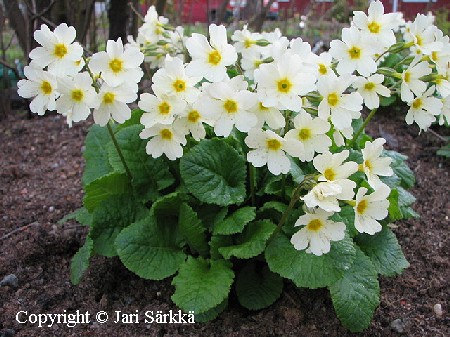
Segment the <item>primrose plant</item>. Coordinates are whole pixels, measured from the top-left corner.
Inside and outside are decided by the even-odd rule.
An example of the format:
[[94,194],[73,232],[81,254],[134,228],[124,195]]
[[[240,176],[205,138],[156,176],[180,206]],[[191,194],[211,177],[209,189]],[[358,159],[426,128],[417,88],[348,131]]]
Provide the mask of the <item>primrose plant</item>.
[[[351,331],[360,331],[367,327],[379,302],[378,275],[394,276],[408,266],[391,226],[394,221],[418,216],[411,208],[415,198],[406,190],[414,184],[414,177],[401,154],[383,149],[384,138],[373,139],[363,131],[379,107],[393,104],[397,97],[407,105],[406,122],[425,130],[434,122],[442,123],[450,118],[450,39],[433,25],[431,17],[420,15],[412,22],[405,23],[398,14],[385,14],[382,2],[373,1],[367,14],[355,11],[351,27],[342,29],[342,40],[332,41],[329,52],[313,55],[310,45],[298,38],[289,41],[278,32],[252,33],[245,28],[234,32],[229,42],[225,26],[209,26],[209,37],[195,33],[186,38],[181,27],[173,28],[151,8],[145,17],[136,40],[107,42],[106,50],[87,57],[75,39],[75,28],[62,24],[51,31],[45,24],[33,34],[40,46],[30,52],[31,64],[25,68],[26,79],[19,82],[19,95],[32,99],[29,109],[40,115],[51,109],[66,117],[68,125],[86,119],[92,113],[95,124],[89,129],[84,154],[86,164],[82,180],[85,193],[82,208],[67,216],[90,227],[86,242],[72,260],[71,277],[73,283],[78,284],[93,255],[117,256],[128,269],[145,279],[158,280],[171,277],[175,290],[172,299],[178,307],[187,312],[194,311],[197,322],[213,319],[226,309],[230,292],[234,291],[241,305],[250,310],[262,309],[274,303],[281,295],[284,282],[289,281],[298,287],[329,289],[336,312],[342,323]],[[157,69],[152,78],[151,92],[137,93],[144,69]],[[365,106],[371,111],[363,121],[361,113]],[[128,104],[136,101],[139,108],[131,110]]]

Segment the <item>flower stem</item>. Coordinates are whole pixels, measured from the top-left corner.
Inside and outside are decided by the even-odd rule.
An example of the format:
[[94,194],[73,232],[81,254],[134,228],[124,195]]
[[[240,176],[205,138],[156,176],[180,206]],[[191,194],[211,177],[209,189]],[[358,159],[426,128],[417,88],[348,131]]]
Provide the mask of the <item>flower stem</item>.
[[249,176],[250,184],[251,202],[252,206],[254,206],[256,205],[255,192],[255,167],[250,163],[248,163],[249,167]]
[[113,131],[110,123],[108,123],[107,126],[108,131],[112,139],[114,145],[117,151],[121,161],[125,169],[127,175],[131,183],[132,179],[132,176],[130,171],[127,165],[124,157],[116,138]]
[[377,110],[377,108],[376,108],[372,110],[371,111],[368,116],[353,137],[350,143],[349,142],[349,146],[352,146],[357,139],[361,133],[365,128],[375,114]]

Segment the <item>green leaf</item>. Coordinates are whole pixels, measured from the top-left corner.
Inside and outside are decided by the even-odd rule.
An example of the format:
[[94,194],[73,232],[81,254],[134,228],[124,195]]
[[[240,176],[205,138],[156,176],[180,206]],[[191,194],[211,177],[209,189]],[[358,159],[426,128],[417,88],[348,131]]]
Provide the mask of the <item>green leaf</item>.
[[94,241],[94,252],[101,255],[109,257],[116,256],[117,254],[114,244],[115,239],[122,229],[127,227],[141,217],[143,213],[143,206],[139,204],[129,195],[121,195],[117,196],[112,196],[105,200],[94,210],[91,230],[89,234],[90,238]]
[[[133,125],[123,129],[116,133],[116,138],[123,155],[125,161],[131,173],[132,179],[132,184],[141,200],[146,201],[152,200],[153,201],[157,200],[160,195],[158,192],[172,185],[175,181],[169,170],[169,166],[166,161],[161,157],[156,159],[147,154],[145,149],[147,141],[140,139],[139,134],[143,127],[142,125]],[[115,171],[124,173],[125,170],[118,154],[117,150],[111,142],[108,148],[109,158],[111,165]]]
[[356,252],[356,259],[352,266],[344,273],[343,277],[331,285],[329,287],[333,304],[338,317],[344,326],[353,332],[360,332],[369,326],[374,312],[379,303],[379,284],[377,278],[377,273],[370,259],[358,249]]
[[175,287],[175,292],[171,297],[175,304],[184,311],[193,311],[197,314],[202,314],[222,303],[228,296],[234,277],[231,263],[224,260],[215,260],[209,261],[200,257],[196,259],[190,256],[187,261],[180,267],[178,275],[174,277],[172,283]]
[[411,206],[416,200],[416,198],[410,193],[406,190],[401,187],[397,187],[398,193],[398,203],[400,210],[402,213],[403,219],[415,218],[419,218],[419,215],[413,210]]
[[58,224],[63,224],[70,220],[75,220],[79,223],[86,226],[91,226],[92,220],[92,216],[85,207],[81,207],[73,212],[63,217],[63,218],[58,221]]
[[403,215],[399,206],[398,199],[399,195],[398,193],[398,189],[394,188],[396,189],[392,189],[388,198],[389,202],[389,206],[388,210],[389,214],[389,217],[391,221],[395,221],[399,220],[403,218]]
[[223,247],[230,246],[233,244],[233,240],[232,236],[224,235],[213,235],[211,238],[209,243],[210,247],[210,253],[211,259],[215,260],[219,260],[223,259],[223,257],[219,252],[219,248]]
[[205,233],[206,229],[203,225],[201,221],[191,207],[185,203],[180,206],[179,219],[179,225],[180,235],[185,238],[189,246],[195,251],[202,255],[206,255],[209,251],[209,247],[207,242]]
[[104,200],[114,195],[124,194],[129,188],[129,182],[128,178],[125,174],[116,172],[112,172],[95,180],[88,184],[85,188],[85,195],[83,199],[83,203],[86,208],[89,212],[93,212],[96,207]]
[[405,188],[410,188],[414,186],[415,182],[415,177],[413,172],[408,166],[406,162],[407,157],[394,151],[388,151],[386,150],[382,152],[393,159],[391,166],[394,172],[401,180],[401,186]]
[[259,310],[267,307],[274,303],[281,295],[283,287],[283,279],[278,275],[270,271],[266,265],[261,268],[253,262],[249,262],[238,274],[236,282],[236,292],[241,305],[250,310]]
[[274,223],[278,223],[280,221],[281,217],[281,216],[285,211],[287,209],[287,205],[284,203],[276,201],[269,201],[265,203],[264,204],[264,205],[258,209],[257,213],[257,217],[260,219],[268,219],[274,222]]
[[395,235],[389,228],[384,227],[382,231],[377,233],[374,235],[360,234],[355,239],[356,243],[361,249],[371,260],[377,272],[378,273],[387,276],[393,276],[401,273],[406,268],[410,265],[405,258]]
[[246,167],[244,158],[232,147],[225,140],[214,139],[212,140],[204,140],[200,143],[192,148],[189,152],[180,159],[180,174],[190,193],[203,202],[223,206],[244,202],[246,195],[245,183],[246,179]]
[[449,158],[450,156],[450,142],[439,149],[436,153],[438,155],[443,156]]
[[290,168],[289,173],[292,177],[294,182],[298,184],[299,184],[304,181],[305,176],[304,172],[302,170],[298,164],[297,164],[296,160],[289,156],[289,159],[291,164]]
[[244,207],[237,210],[233,213],[225,218],[224,220],[219,222],[215,225],[213,230],[213,234],[217,234],[228,235],[237,233],[241,233],[246,225],[248,223],[255,219],[256,215],[256,207]]
[[73,257],[71,261],[70,270],[70,274],[71,284],[75,285],[79,284],[84,273],[89,266],[89,261],[92,253],[93,247],[93,242],[90,237],[86,237],[86,240],[84,244],[77,252]]
[[86,162],[85,168],[83,173],[82,182],[84,186],[101,177],[109,173],[113,170],[108,160],[108,152],[107,150],[108,144],[112,142],[110,136],[106,127],[101,127],[94,124],[89,129],[85,143],[85,151],[83,152],[83,156]]
[[353,207],[349,205],[348,205],[341,207],[341,211],[339,213],[335,213],[331,218],[333,221],[338,222],[343,222],[346,226],[347,230],[349,231],[350,237],[353,237],[359,234],[354,225],[355,219],[355,213]]
[[341,278],[346,270],[350,268],[355,258],[356,252],[353,242],[347,235],[343,240],[331,243],[331,249],[329,253],[319,256],[296,250],[286,235],[280,233],[271,240],[265,251],[265,257],[271,271],[275,272],[286,278],[292,280],[298,287],[317,288],[329,286]]
[[142,115],[143,115],[144,111],[138,108],[131,110],[131,118],[126,121],[122,124],[117,125],[117,130],[120,131],[120,130],[128,127],[133,125],[140,124],[140,120]]
[[211,309],[210,309],[203,313],[195,315],[195,322],[199,322],[201,323],[213,320],[227,308],[228,304],[228,298],[226,298],[222,303]]
[[141,220],[122,230],[116,239],[115,244],[119,257],[123,264],[130,270],[142,278],[154,280],[161,280],[175,274],[184,261],[186,257],[182,251],[177,245],[174,238],[172,237],[173,229],[171,226],[162,226],[158,224],[156,218],[151,211],[146,217]]
[[236,244],[231,246],[221,247],[217,250],[225,259],[229,259],[233,256],[242,259],[247,259],[258,255],[264,251],[267,241],[274,231],[276,227],[270,220],[262,220],[250,223],[245,229],[243,233],[236,238]]

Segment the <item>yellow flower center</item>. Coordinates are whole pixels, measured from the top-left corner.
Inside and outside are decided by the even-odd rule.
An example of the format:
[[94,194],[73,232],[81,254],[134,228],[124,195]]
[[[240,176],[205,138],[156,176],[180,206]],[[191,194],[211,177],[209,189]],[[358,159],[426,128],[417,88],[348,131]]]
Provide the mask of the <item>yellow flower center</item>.
[[372,170],[373,166],[372,168],[372,164],[369,160],[365,160],[364,163],[364,167],[368,169],[368,170]]
[[224,109],[228,112],[226,113],[232,114],[237,112],[238,108],[237,102],[233,100],[227,99],[229,100],[226,100],[223,106],[224,106]]
[[410,72],[406,71],[404,74],[404,81],[407,83],[409,83],[411,78],[411,76]]
[[348,50],[349,55],[352,60],[359,59],[361,55],[361,49],[358,47],[354,46]]
[[77,102],[81,102],[83,100],[84,96],[84,94],[81,89],[74,89],[76,90],[72,90],[71,94],[72,100],[76,101]]
[[109,104],[113,103],[115,98],[115,94],[110,92],[106,92],[103,96],[103,103],[105,104]]
[[313,219],[306,226],[308,230],[315,231],[319,231],[323,226],[323,224],[321,220],[317,219]]
[[423,103],[421,99],[419,98],[418,98],[414,100],[412,104],[413,108],[415,109],[419,109],[421,108]]
[[41,91],[46,95],[47,95],[51,94],[53,90],[51,84],[47,81],[43,81],[41,85]]
[[416,37],[416,43],[418,46],[422,46],[423,44],[423,38],[419,35],[414,36]]
[[219,64],[222,58],[220,53],[216,50],[214,50],[210,52],[208,56],[208,62],[213,65],[215,66]]
[[269,109],[269,108],[264,106],[261,101],[260,103],[259,101],[259,110],[262,111],[268,111]]
[[327,180],[331,181],[334,180],[334,179],[336,175],[333,169],[331,168],[327,168],[324,172],[324,176]]
[[330,106],[334,106],[333,107],[337,105],[339,101],[339,98],[337,94],[335,93],[330,93],[327,98],[327,101]]
[[122,71],[123,65],[123,61],[119,59],[115,58],[109,62],[109,66],[111,70],[115,73],[118,73]]
[[312,134],[311,129],[303,128],[302,130],[301,128],[298,134],[298,138],[303,141],[305,141],[311,138]]
[[169,114],[171,109],[170,105],[166,102],[162,102],[158,107],[159,111],[160,114],[165,115]]
[[255,60],[254,63],[255,68],[259,68],[259,66],[264,62],[261,60]]
[[267,142],[267,147],[269,150],[276,151],[280,149],[282,144],[281,143],[278,139],[273,138],[271,139],[267,139],[266,144]]
[[292,85],[292,84],[287,78],[283,78],[285,79],[282,79],[277,82],[278,90],[278,91],[282,93],[286,93],[290,92]]
[[244,46],[246,49],[249,48],[254,44],[255,44],[255,41],[254,41],[250,39],[245,39],[244,44]]
[[193,123],[197,123],[200,118],[200,115],[198,111],[197,110],[193,110],[188,113],[188,118],[189,122]]
[[173,86],[175,90],[177,93],[185,91],[186,87],[186,82],[178,79],[173,84]]
[[55,45],[54,54],[56,56],[59,58],[63,58],[68,52],[67,47],[63,44],[60,43]]
[[322,75],[326,75],[328,72],[327,67],[323,64],[319,64],[318,67],[319,73]]
[[364,86],[365,90],[371,91],[375,88],[375,84],[372,82],[367,82]]
[[367,200],[363,199],[364,200],[361,200],[358,204],[356,208],[357,213],[359,214],[363,214],[366,210],[368,206]]
[[368,26],[369,31],[374,34],[378,34],[380,32],[381,26],[381,25],[374,21],[373,21],[369,23]]
[[172,130],[165,128],[167,129],[162,129],[160,132],[161,138],[165,140],[171,140],[173,136],[172,132],[170,131]]
[[439,57],[438,56],[438,52],[436,51],[432,51],[431,55],[431,59],[435,62],[438,61]]

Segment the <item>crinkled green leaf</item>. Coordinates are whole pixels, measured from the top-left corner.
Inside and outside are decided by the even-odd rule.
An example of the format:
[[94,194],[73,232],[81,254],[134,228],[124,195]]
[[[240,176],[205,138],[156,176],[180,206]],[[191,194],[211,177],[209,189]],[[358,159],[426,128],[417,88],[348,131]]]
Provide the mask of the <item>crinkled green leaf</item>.
[[109,257],[118,255],[114,246],[114,242],[117,236],[122,230],[130,225],[143,215],[144,209],[142,205],[138,203],[129,195],[119,195],[110,197],[97,206],[93,213],[93,217],[92,226],[89,235],[94,242],[94,251],[95,253]]
[[398,188],[397,186],[398,194],[398,203],[400,210],[402,213],[403,219],[408,219],[413,217],[418,219],[419,215],[413,210],[412,206],[416,199],[411,193],[399,186]]
[[222,303],[218,305],[211,309],[210,309],[203,313],[195,315],[195,322],[199,322],[201,323],[211,321],[218,317],[227,307],[228,305],[228,298],[226,298]]
[[123,264],[130,270],[142,278],[154,280],[161,280],[175,274],[186,257],[182,250],[177,244],[173,234],[175,228],[162,224],[158,224],[156,218],[151,211],[147,216],[128,227],[122,230],[116,239],[115,244],[119,257]]
[[377,273],[387,276],[393,276],[401,273],[406,268],[410,265],[405,258],[395,235],[389,228],[384,227],[382,231],[375,234],[376,235],[360,234],[355,238],[355,242],[361,249],[371,260]]
[[382,152],[393,159],[391,166],[394,172],[401,180],[401,186],[405,188],[410,188],[414,186],[415,182],[415,177],[413,171],[409,167],[406,162],[407,156],[398,153],[398,152],[386,150]]
[[[169,166],[166,160],[162,157],[156,159],[147,154],[145,149],[147,141],[140,139],[139,134],[143,127],[141,124],[130,126],[121,130],[116,133],[116,138],[123,155],[125,161],[132,175],[132,183],[139,198],[144,201],[150,200],[155,201],[160,196],[159,191],[171,186],[175,181],[169,170]],[[114,170],[122,173],[126,172],[116,149],[112,143],[108,146],[108,152],[110,163]]]
[[228,296],[234,277],[231,263],[224,260],[215,260],[209,261],[200,257],[196,259],[190,256],[186,262],[182,264],[179,270],[178,275],[174,277],[172,283],[175,287],[175,292],[171,298],[178,307],[185,311],[193,311],[197,314],[202,314],[222,303]]
[[81,207],[73,212],[63,217],[63,218],[58,221],[58,224],[63,224],[70,220],[75,220],[79,223],[86,226],[91,226],[92,220],[92,214],[88,212],[88,211],[85,207]]
[[244,202],[246,195],[246,190],[245,186],[246,176],[246,170],[245,159],[232,147],[223,140],[215,139],[211,140],[204,140],[200,143],[192,148],[189,152],[180,159],[180,174],[189,192],[201,201],[210,204],[215,204],[220,206],[224,206]]
[[223,259],[223,257],[219,252],[219,248],[223,247],[230,246],[233,244],[233,240],[232,236],[226,235],[213,235],[211,238],[209,243],[210,247],[210,253],[211,259],[215,260],[219,260]]
[[70,278],[73,285],[77,285],[81,280],[82,276],[89,266],[89,261],[92,253],[93,247],[93,242],[90,237],[86,237],[86,240],[84,244],[77,252],[73,257],[71,261],[70,270]]
[[229,259],[233,256],[242,259],[247,259],[258,255],[264,251],[267,241],[274,231],[276,227],[270,220],[259,220],[251,223],[247,225],[242,234],[238,235],[235,241],[235,244],[231,246],[221,247],[217,250],[225,259]]
[[389,218],[391,221],[395,221],[399,220],[403,218],[403,215],[399,206],[398,197],[399,199],[398,189],[394,188],[396,189],[392,189],[388,198],[389,202],[389,206],[388,210],[389,214]]
[[350,268],[356,256],[356,251],[353,242],[347,235],[343,240],[331,243],[331,249],[329,253],[319,256],[296,250],[290,240],[284,234],[280,233],[271,240],[266,249],[265,254],[266,260],[271,271],[291,280],[299,287],[316,288],[325,287],[331,285],[343,276],[344,272]]
[[108,159],[108,149],[107,151],[108,144],[112,142],[110,136],[106,127],[101,127],[95,124],[89,128],[85,143],[85,151],[83,152],[83,156],[86,162],[82,180],[84,186],[101,177],[113,171]]
[[331,285],[329,287],[333,304],[338,317],[344,326],[353,332],[360,332],[369,326],[374,312],[379,303],[379,284],[377,278],[377,273],[370,259],[361,250],[357,249],[356,254],[356,258],[352,266],[344,273],[343,277],[338,280]]
[[93,212],[96,207],[104,200],[112,196],[126,193],[129,189],[129,182],[128,178],[125,174],[117,172],[111,172],[95,180],[88,184],[85,188],[85,195],[83,199],[83,203],[86,208],[89,212]]
[[205,233],[206,229],[203,225],[201,221],[191,207],[185,203],[180,206],[179,221],[179,226],[180,234],[187,242],[190,248],[202,255],[206,255],[209,251],[209,247],[207,242]]
[[259,310],[267,307],[274,303],[281,295],[283,287],[283,279],[277,274],[270,271],[266,265],[260,266],[253,262],[249,262],[239,273],[236,280],[236,292],[240,304],[246,308],[252,310]]
[[213,233],[215,234],[228,235],[242,232],[247,223],[248,223],[255,219],[256,215],[256,207],[244,207],[237,210],[230,215],[227,216],[224,220],[219,222],[214,226]]

